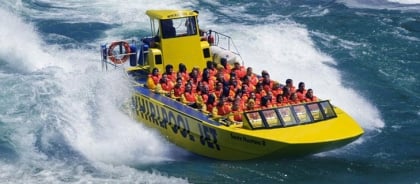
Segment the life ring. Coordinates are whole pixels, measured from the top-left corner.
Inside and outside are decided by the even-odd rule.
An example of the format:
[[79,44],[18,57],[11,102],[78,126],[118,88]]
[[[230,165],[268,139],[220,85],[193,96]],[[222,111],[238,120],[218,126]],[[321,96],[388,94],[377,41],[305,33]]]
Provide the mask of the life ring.
[[[108,53],[108,58],[115,64],[121,64],[125,63],[128,59],[130,55],[129,55],[131,51],[129,43],[124,41],[116,41],[118,42],[114,42],[109,46]],[[123,56],[121,57],[117,57],[115,56],[113,51],[116,46],[123,46],[125,51]]]

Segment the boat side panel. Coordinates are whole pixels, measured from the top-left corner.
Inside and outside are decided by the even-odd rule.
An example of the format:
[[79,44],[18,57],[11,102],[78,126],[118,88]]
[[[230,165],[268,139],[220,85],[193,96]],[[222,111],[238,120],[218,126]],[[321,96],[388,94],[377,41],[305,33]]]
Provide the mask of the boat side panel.
[[237,133],[241,128],[227,127],[215,121],[210,119],[202,113],[169,98],[153,93],[142,87],[138,87],[133,97],[133,110],[137,120],[144,123],[149,126],[159,130],[167,139],[180,146],[192,152],[213,158],[227,160],[243,160],[257,158],[271,153],[287,145],[281,142],[269,141],[251,136]]

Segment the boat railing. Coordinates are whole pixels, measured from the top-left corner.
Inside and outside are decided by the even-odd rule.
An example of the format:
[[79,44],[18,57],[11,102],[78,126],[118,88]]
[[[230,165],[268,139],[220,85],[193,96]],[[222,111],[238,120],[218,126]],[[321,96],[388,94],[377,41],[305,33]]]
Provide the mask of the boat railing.
[[[140,49],[138,49],[142,44],[141,42],[137,40],[132,39],[130,40],[120,40],[109,43],[102,44],[100,47],[101,58],[101,62],[102,70],[108,70],[108,67],[111,66],[115,68],[119,68],[124,63],[128,60],[129,61],[133,60],[137,63],[138,58],[136,57]],[[130,52],[127,52],[125,46],[124,48],[123,44],[127,44],[130,48]],[[120,63],[118,62],[113,61],[113,58],[117,58],[117,60],[122,59],[120,58],[125,58],[124,60],[120,60]],[[111,49],[110,51],[112,44],[114,44],[117,43],[119,44]]]
[[[209,35],[208,38],[212,45],[217,46],[221,48],[229,51],[238,56],[241,60],[243,63],[243,61],[238,49],[235,44],[233,40],[230,36],[213,30],[209,30],[207,34]],[[244,63],[241,64],[244,65]]]

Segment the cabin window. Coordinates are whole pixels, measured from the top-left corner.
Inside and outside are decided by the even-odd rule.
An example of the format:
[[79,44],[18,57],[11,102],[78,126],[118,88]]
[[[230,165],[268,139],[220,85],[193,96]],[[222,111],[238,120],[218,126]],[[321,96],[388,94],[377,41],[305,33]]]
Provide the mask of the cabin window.
[[281,107],[283,108],[278,108],[277,110],[282,119],[284,123],[284,126],[288,126],[297,125],[298,123],[295,118],[295,116],[294,116],[290,107]]
[[205,48],[204,50],[203,48],[203,52],[204,58],[209,58],[210,56],[210,49],[209,48]]
[[331,118],[336,117],[335,110],[334,112],[332,105],[328,102],[330,101],[322,101],[324,102],[320,102],[320,104],[325,115],[326,120],[327,119]]
[[261,117],[258,111],[254,112],[252,112],[246,113],[247,119],[248,119],[250,124],[253,129],[256,128],[260,128],[264,127],[264,125]]
[[155,64],[158,65],[162,64],[163,63],[162,60],[162,56],[160,55],[155,55]]
[[311,118],[308,113],[304,105],[295,105],[297,106],[293,106],[293,109],[296,114],[296,116],[298,120],[299,123],[306,123],[311,122]]
[[266,110],[262,111],[262,112],[264,116],[268,126],[271,127],[275,127],[280,126],[282,125],[279,118],[278,118],[276,113],[274,109],[269,109],[271,110]]
[[172,38],[181,36],[185,36],[196,35],[197,31],[196,20],[194,16],[190,17],[189,17],[174,19],[167,19],[161,20],[161,24],[162,36],[164,38]]
[[312,116],[314,121],[319,121],[324,119],[324,116],[318,104],[319,103],[314,103],[310,104],[307,104],[307,106]]

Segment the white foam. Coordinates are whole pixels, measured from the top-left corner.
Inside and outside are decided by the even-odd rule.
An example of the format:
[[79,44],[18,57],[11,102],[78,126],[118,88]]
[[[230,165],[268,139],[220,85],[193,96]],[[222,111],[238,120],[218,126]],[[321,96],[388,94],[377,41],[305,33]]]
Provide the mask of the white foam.
[[[48,20],[57,19],[78,22],[88,22],[108,19],[109,23],[147,22],[144,13],[147,8],[165,8],[167,4],[171,4],[175,8],[188,3],[168,1],[163,1],[151,4],[132,0],[130,4],[113,1],[96,1],[97,7],[92,6],[91,2],[69,1],[62,3],[54,1],[43,1],[38,3],[46,3],[67,8],[48,9],[52,11],[40,11],[32,9],[28,9],[20,3],[15,4],[10,12],[1,6],[0,13],[0,21],[5,25],[0,31],[0,39],[5,42],[0,45],[0,54],[1,62],[6,62],[7,66],[16,70],[28,73],[31,78],[20,78],[14,79],[25,81],[12,87],[26,86],[11,96],[17,103],[12,106],[10,112],[15,113],[22,107],[32,104],[36,108],[31,111],[40,112],[29,117],[23,117],[15,118],[8,114],[1,115],[1,119],[16,126],[15,134],[11,138],[19,155],[19,162],[12,165],[0,161],[1,178],[7,178],[12,183],[36,183],[40,181],[53,183],[60,182],[62,178],[73,178],[77,181],[133,182],[166,183],[186,183],[186,180],[160,174],[156,172],[144,172],[131,167],[182,158],[185,153],[180,150],[180,154],[172,154],[174,146],[170,144],[153,130],[144,127],[123,112],[122,107],[124,103],[129,97],[129,91],[123,72],[117,72],[105,73],[100,71],[99,54],[98,50],[82,46],[78,49],[64,49],[56,45],[47,45],[40,36],[34,26],[26,22],[16,14],[10,13],[18,9],[31,17]],[[63,165],[62,161],[49,157],[47,152],[54,148],[52,144],[58,139],[63,139],[62,146],[75,151],[89,161],[89,165],[95,165],[99,173],[83,172],[90,169],[84,166],[76,167]],[[27,95],[34,95],[25,101],[21,101],[21,96],[27,97]],[[103,12],[107,17],[95,15],[99,12]],[[2,74],[4,78],[10,74]],[[75,165],[80,161],[74,160]],[[140,16],[142,20],[136,20]],[[44,150],[38,150],[40,146]],[[60,150],[54,150],[59,154]]]
[[[32,25],[22,21],[20,18],[15,15],[1,9],[0,10],[0,21],[3,25],[7,25],[0,29],[0,40],[2,40],[2,44],[0,44],[0,58],[5,61],[8,65],[17,70],[26,71],[33,71],[50,66],[60,66],[61,62],[56,62],[57,60],[45,49],[48,49],[44,42],[40,38],[36,31]],[[54,46],[47,46],[52,48]],[[61,65],[61,67],[67,67],[62,65]]]
[[351,8],[356,8],[377,9],[384,9],[397,10],[416,11],[420,11],[420,0],[368,0],[370,1],[362,0],[339,0],[336,2],[341,3],[342,3]]
[[420,0],[387,0],[390,2],[402,4],[407,4],[409,5],[412,4],[410,5],[415,4],[420,4]]

